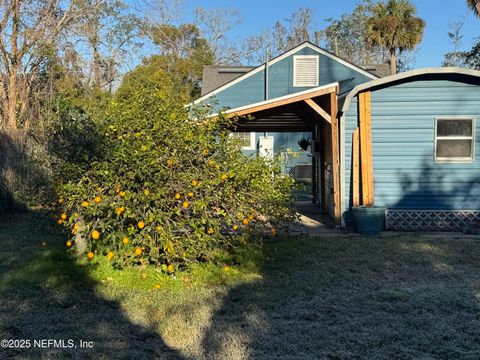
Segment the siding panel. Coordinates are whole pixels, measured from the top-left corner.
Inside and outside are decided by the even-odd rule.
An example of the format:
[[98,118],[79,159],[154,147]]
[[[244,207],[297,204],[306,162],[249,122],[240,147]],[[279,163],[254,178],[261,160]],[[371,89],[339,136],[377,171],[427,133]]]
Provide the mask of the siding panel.
[[[372,144],[375,187],[375,204],[400,209],[440,209],[473,210],[480,209],[480,86],[449,80],[417,80],[401,84],[396,84],[381,88],[372,89]],[[475,159],[471,162],[463,163],[434,163],[435,116],[463,115],[476,117]],[[355,98],[345,116],[345,184],[347,205],[351,207],[351,133],[357,125],[357,106]]]

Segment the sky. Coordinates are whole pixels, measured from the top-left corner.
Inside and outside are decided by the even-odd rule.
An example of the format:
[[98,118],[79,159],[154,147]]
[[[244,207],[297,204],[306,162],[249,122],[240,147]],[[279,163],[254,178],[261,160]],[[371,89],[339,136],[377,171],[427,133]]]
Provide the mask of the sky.
[[[324,29],[326,24],[325,18],[338,18],[344,13],[351,13],[358,0],[237,0],[184,0],[185,20],[191,21],[195,8],[199,6],[206,8],[222,8],[229,7],[238,9],[242,18],[242,22],[228,34],[232,40],[245,38],[249,35],[256,34],[263,30],[272,28],[276,21],[282,20],[290,16],[296,9],[308,7],[312,9],[314,14],[313,29]],[[441,65],[445,53],[454,49],[446,34],[451,30],[450,24],[455,23],[465,16],[465,24],[462,30],[463,36],[463,49],[470,49],[475,38],[480,36],[480,19],[476,19],[472,12],[467,8],[465,0],[410,0],[417,8],[417,15],[427,21],[423,40],[419,47],[414,67],[417,68]]]

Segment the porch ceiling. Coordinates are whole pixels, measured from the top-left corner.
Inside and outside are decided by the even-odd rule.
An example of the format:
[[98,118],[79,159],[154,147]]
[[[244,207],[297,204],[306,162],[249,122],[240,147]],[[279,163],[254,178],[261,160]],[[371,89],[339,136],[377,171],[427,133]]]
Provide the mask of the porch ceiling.
[[[323,119],[329,121],[311,106],[308,102],[320,105],[328,101],[331,94],[336,94],[338,90],[338,83],[332,83],[324,86],[293,94],[225,111],[228,118],[238,118],[238,124],[235,130],[240,131],[273,132],[308,132],[313,131],[315,123]],[[323,114],[328,117],[327,113]]]

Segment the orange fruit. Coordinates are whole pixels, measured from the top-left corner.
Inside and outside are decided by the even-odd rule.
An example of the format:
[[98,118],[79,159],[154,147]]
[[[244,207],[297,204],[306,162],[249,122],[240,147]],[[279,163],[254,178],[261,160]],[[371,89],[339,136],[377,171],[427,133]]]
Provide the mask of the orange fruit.
[[249,220],[246,218],[245,219],[244,218],[242,222],[244,225],[248,225],[249,224]]
[[144,221],[139,221],[137,224],[137,225],[139,229],[143,229],[145,225]]
[[232,225],[234,226],[232,227],[234,231],[238,230],[238,225],[234,224],[236,225]]
[[161,226],[157,226],[156,229],[156,231],[160,233],[161,232],[163,231],[163,227]]
[[138,138],[141,137],[141,133],[139,132],[137,132],[133,135]]
[[174,266],[171,264],[170,263],[167,267],[167,271],[170,273],[172,273],[174,270]]
[[167,164],[169,167],[173,167],[175,163],[175,160],[171,159],[169,159],[167,160]]
[[113,256],[114,257],[113,251],[112,253],[111,251],[107,253],[107,258],[109,261],[112,260]]
[[226,265],[223,267],[224,272],[225,271],[229,271],[230,270],[230,266]]
[[197,186],[198,184],[197,180],[193,179],[195,180],[192,180],[191,185],[193,186]]
[[59,198],[58,200],[58,204],[63,204],[64,200],[63,198]]
[[145,196],[148,196],[150,193],[149,189],[144,189],[143,192]]
[[194,196],[193,192],[190,192],[186,195],[189,197],[193,197]]
[[175,199],[177,199],[177,200],[181,198],[181,195],[178,193],[175,194]]
[[272,228],[271,231],[272,236],[275,237],[277,233],[277,230],[274,228]]
[[73,227],[73,230],[77,231],[79,229],[79,225],[77,224],[76,223]]
[[136,256],[140,256],[142,253],[142,249],[137,247],[134,252]]
[[58,219],[57,222],[60,226],[61,225],[64,223],[64,220],[62,219]]
[[72,245],[72,241],[68,240],[66,243],[67,248],[68,247],[71,247]]
[[205,148],[202,152],[203,155],[206,156],[209,154],[209,149],[207,148]]
[[209,227],[207,231],[208,234],[213,234],[215,232],[214,228],[210,227]]
[[126,192],[124,191],[120,191],[119,194],[120,197],[124,198],[126,196]]
[[153,288],[158,290],[159,289],[161,288],[160,284],[155,284],[153,287]]
[[101,197],[100,196],[96,196],[94,199],[94,202],[98,204],[99,203],[101,202]]
[[87,257],[89,260],[93,259],[94,255],[94,253],[93,252],[89,252],[87,253]]
[[123,244],[127,245],[129,243],[129,239],[126,235],[122,240]]
[[189,206],[189,202],[188,201],[184,201],[182,207],[183,205],[183,208],[187,209]]
[[89,206],[89,202],[87,201],[83,201],[81,204],[82,207],[87,208]]
[[91,234],[91,237],[95,240],[99,239],[100,235],[99,231],[95,230],[93,230]]
[[224,181],[228,179],[228,175],[224,173],[224,174],[221,175],[221,180]]

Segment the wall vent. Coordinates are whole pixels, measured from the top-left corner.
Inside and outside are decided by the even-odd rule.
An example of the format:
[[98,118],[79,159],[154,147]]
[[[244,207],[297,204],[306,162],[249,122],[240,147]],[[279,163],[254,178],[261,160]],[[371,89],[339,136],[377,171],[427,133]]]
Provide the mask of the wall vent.
[[294,56],[293,77],[293,87],[314,87],[319,86],[319,56],[315,55],[300,55]]

